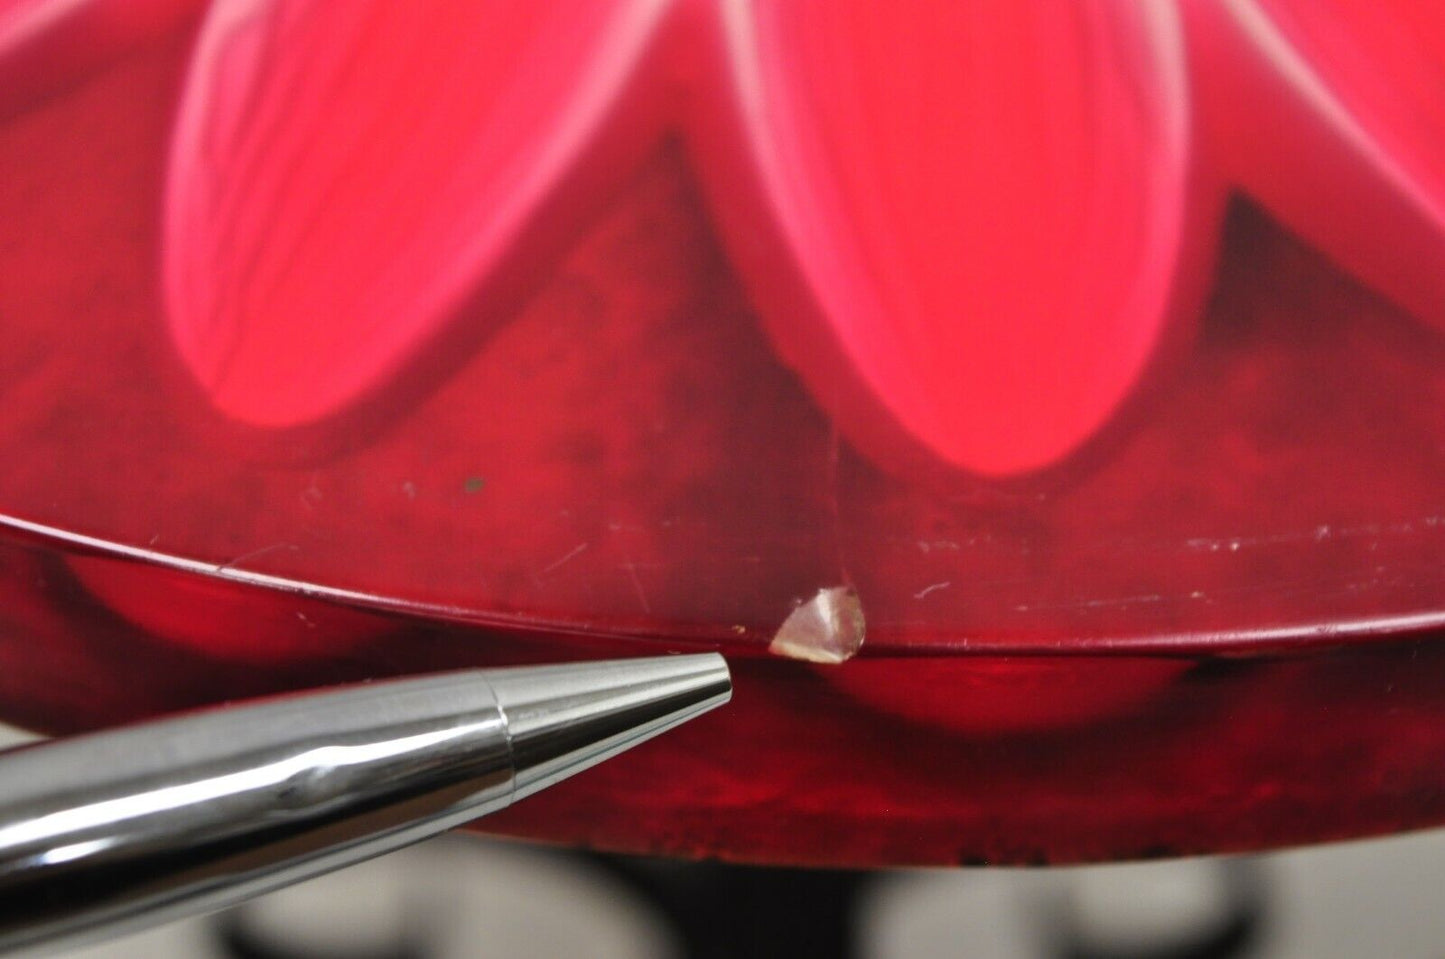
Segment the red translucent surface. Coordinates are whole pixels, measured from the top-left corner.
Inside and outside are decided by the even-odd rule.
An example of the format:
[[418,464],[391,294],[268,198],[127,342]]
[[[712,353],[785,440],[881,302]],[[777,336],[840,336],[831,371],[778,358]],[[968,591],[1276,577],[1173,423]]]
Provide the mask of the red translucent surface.
[[[485,150],[488,109],[507,115],[505,90],[470,99],[417,71],[450,67],[381,42],[401,18],[418,50],[454,41],[433,10],[356,5],[354,44],[280,4],[212,5],[198,35],[186,24],[83,64],[57,60],[55,85],[0,126],[0,508],[16,542],[0,549],[0,714],[35,727],[66,730],[272,689],[453,666],[713,647],[729,652],[739,675],[733,705],[486,823],[488,828],[615,848],[803,862],[1047,861],[1242,848],[1445,822],[1445,711],[1435,630],[1445,617],[1445,341],[1413,302],[1429,270],[1381,276],[1334,238],[1387,222],[1361,214],[1384,187],[1356,170],[1361,206],[1320,204],[1317,232],[1268,195],[1199,82],[1184,94],[1145,69],[1143,23],[1104,3],[1031,28],[1031,4],[980,5],[999,46],[980,45],[978,90],[1035,99],[1052,123],[1032,136],[1023,116],[953,92],[968,80],[920,35],[915,75],[883,78],[869,65],[922,22],[907,3],[896,21],[807,27],[806,5],[748,5],[766,66],[773,128],[744,122],[723,8],[700,3],[577,4],[578,23],[656,14],[606,103],[592,105],[538,194],[502,189],[512,150],[548,157],[590,56],[524,4],[493,38],[534,78],[537,126],[506,124],[506,157]],[[868,623],[860,658],[828,669],[770,657],[768,640],[798,603],[839,584],[855,588]],[[926,106],[975,110],[985,145],[952,179],[939,151],[968,138],[877,107],[908,93]],[[1185,10],[1175,38],[1195,77],[1202,58],[1253,69],[1221,22]],[[1131,273],[1150,291],[1136,312],[1107,309],[1097,292]],[[472,84],[507,83],[505,59],[452,64]],[[972,243],[993,269],[949,271],[926,259],[935,245],[968,262]],[[1251,190],[1273,214],[1242,200],[1212,214],[1227,181]],[[877,311],[847,289],[924,307]],[[995,226],[939,226],[969,208]],[[1069,266],[1097,258],[1084,286],[1070,286]],[[911,350],[902,366],[882,354],[891,336]],[[1027,227],[1003,222],[1010,202],[1030,210]],[[941,320],[953,282],[962,320]],[[812,124],[778,119],[808,101]],[[268,44],[243,39],[276,16]],[[1090,218],[1091,189],[1112,198]]]
[[[731,705],[480,823],[488,830],[637,852],[815,864],[1046,863],[1242,849],[1411,828],[1445,821],[1445,788],[1438,758],[1445,749],[1445,645],[1429,637],[1409,642],[1357,645],[1311,655],[1172,663],[1183,675],[1151,695],[1131,695],[1127,708],[1048,729],[968,731],[868,706],[834,682],[828,669],[784,661],[733,658],[737,694]],[[0,553],[1,694],[8,718],[55,731],[84,729],[162,710],[312,684],[476,664],[525,663],[628,652],[631,643],[582,645],[416,626],[334,656],[265,666],[189,653],[129,627],[73,583],[57,557],[7,546]],[[893,697],[953,682],[960,691],[995,688],[1001,672],[1017,703],[1046,698],[1056,711],[1116,664],[1109,659],[1015,660],[950,658],[917,660],[857,659],[846,666],[853,687],[874,683]]]

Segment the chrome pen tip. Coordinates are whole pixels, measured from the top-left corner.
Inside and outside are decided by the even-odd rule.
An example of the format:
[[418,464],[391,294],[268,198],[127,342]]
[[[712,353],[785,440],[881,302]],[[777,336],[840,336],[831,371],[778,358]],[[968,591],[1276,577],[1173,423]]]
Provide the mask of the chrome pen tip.
[[487,671],[487,677],[506,720],[511,739],[515,777],[514,799],[523,798],[729,701],[732,689],[730,674],[722,655],[705,653]]

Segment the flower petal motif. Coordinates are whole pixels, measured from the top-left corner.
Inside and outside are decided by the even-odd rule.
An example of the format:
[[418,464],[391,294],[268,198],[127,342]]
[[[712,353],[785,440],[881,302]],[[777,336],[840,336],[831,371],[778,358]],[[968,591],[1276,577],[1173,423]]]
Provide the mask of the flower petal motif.
[[1197,73],[1217,157],[1229,174],[1284,222],[1360,278],[1423,319],[1445,325],[1445,7],[1414,0],[1195,0],[1189,8]]
[[589,176],[610,176],[620,152],[641,149],[643,137],[613,116],[667,5],[659,0],[491,0],[482,6],[467,0],[220,0],[212,5],[197,43],[174,135],[164,221],[164,282],[172,333],[182,355],[218,408],[237,419],[261,426],[290,427],[330,416],[379,385],[440,333],[461,309],[480,303],[497,314],[535,268],[537,252],[569,232],[556,223],[572,215]]
[[196,15],[204,0],[0,0],[0,117],[19,110],[77,82],[145,41],[162,36]]
[[1011,475],[1051,465],[1089,439],[1133,389],[1171,322],[1202,284],[1214,227],[1191,172],[1191,106],[1180,19],[1174,4],[1081,0],[1060,5],[1013,0],[888,4],[864,0],[754,0],[718,6],[717,30],[733,86],[697,125],[697,152],[717,210],[781,351],[853,438],[874,452],[924,448],[937,460],[985,475]]

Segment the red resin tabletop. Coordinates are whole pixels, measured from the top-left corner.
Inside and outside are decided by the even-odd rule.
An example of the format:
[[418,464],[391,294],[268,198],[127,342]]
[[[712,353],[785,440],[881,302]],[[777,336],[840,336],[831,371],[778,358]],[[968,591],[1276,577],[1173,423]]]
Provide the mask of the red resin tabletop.
[[1274,0],[1138,5],[1081,2],[1064,18],[1016,1],[959,6],[956,18],[915,2],[821,18],[809,4],[674,2],[449,5],[0,1],[0,640],[0,718],[52,732],[84,729],[175,708],[318,683],[464,666],[717,647],[737,672],[732,705],[484,823],[486,829],[617,850],[819,864],[1060,862],[1245,849],[1445,823],[1445,562],[1445,310],[1445,113],[1422,92],[1445,71],[1445,22],[1400,0],[1361,10]]

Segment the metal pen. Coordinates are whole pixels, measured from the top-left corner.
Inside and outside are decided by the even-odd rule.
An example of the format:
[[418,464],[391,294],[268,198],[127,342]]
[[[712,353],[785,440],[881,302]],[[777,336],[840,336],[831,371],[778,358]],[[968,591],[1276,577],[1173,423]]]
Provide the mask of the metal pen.
[[20,748],[0,755],[0,951],[74,945],[215,909],[400,848],[502,808],[729,700],[732,691],[727,665],[716,653],[497,670],[473,670],[280,697]]

